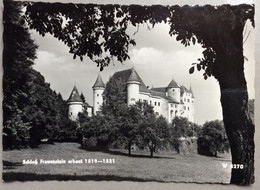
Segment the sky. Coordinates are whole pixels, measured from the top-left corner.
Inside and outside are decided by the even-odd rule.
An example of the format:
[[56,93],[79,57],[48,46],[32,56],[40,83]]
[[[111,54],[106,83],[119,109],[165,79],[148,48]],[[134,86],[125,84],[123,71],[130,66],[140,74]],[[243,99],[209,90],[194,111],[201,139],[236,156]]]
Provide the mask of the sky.
[[[31,30],[32,37],[39,46],[37,53],[37,58],[35,62],[34,68],[42,74],[45,78],[46,82],[50,83],[52,89],[61,93],[63,99],[67,100],[72,90],[75,84],[80,92],[84,94],[87,102],[93,106],[93,98],[92,87],[99,73],[105,83],[116,72],[134,67],[146,85],[152,87],[166,87],[172,79],[188,88],[191,84],[195,97],[195,122],[201,124],[207,121],[218,119],[222,120],[222,113],[220,101],[220,92],[218,83],[216,79],[211,77],[206,80],[203,79],[202,72],[195,71],[192,75],[188,73],[192,63],[197,61],[197,59],[202,57],[202,49],[199,44],[193,45],[186,47],[168,34],[170,27],[166,24],[159,24],[149,31],[145,25],[140,27],[138,32],[134,35],[137,29],[132,27],[128,30],[128,34],[136,40],[136,46],[131,46],[129,50],[130,59],[122,63],[115,61],[107,67],[101,72],[94,62],[93,62],[85,56],[82,62],[78,59],[74,60],[73,55],[69,53],[69,48],[59,41],[50,35],[43,37],[39,35],[36,31]],[[249,60],[245,62],[245,72],[249,94],[249,98],[254,98],[254,79],[255,75],[254,48],[254,32],[250,24],[247,24],[247,32],[251,31],[244,45],[244,55]]]

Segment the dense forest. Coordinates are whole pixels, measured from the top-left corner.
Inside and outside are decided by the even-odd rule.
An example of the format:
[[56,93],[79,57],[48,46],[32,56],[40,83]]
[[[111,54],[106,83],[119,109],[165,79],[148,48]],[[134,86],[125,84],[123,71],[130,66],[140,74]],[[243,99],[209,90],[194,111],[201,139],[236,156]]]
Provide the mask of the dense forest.
[[24,18],[21,13],[21,4],[17,2],[10,3],[5,1],[5,7],[3,16],[4,26],[4,31],[3,38],[4,42],[3,61],[4,74],[3,79],[3,92],[4,96],[3,101],[3,148],[8,149],[21,148],[30,146],[36,148],[42,139],[55,140],[58,136],[58,132],[68,123],[67,118],[67,108],[66,103],[62,98],[61,94],[54,91],[50,88],[50,84],[46,83],[44,78],[40,73],[33,69],[34,60],[36,59],[37,44],[31,39],[30,33]]

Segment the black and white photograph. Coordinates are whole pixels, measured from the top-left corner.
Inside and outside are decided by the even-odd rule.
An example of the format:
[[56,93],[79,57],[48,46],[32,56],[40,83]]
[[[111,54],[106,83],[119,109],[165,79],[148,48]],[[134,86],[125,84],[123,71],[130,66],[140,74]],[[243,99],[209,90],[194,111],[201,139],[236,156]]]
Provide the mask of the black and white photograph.
[[156,3],[134,4],[123,1],[108,3],[102,1],[70,2],[66,0],[52,1],[23,1],[3,0],[3,74],[2,85],[3,95],[2,160],[3,164],[2,179],[4,183],[19,181],[82,181],[86,183],[90,181],[143,182],[178,183],[221,184],[229,184],[245,186],[253,186],[255,181],[255,123],[254,119],[255,89],[255,61],[254,57],[255,25],[255,5],[251,3],[211,5],[186,5]]

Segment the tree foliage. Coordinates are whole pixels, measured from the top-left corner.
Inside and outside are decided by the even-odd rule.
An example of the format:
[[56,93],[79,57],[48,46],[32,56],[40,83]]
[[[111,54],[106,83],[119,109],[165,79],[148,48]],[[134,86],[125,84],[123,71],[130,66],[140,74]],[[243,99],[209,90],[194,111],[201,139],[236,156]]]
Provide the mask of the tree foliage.
[[123,109],[122,107],[126,106],[126,92],[124,92],[124,85],[125,85],[123,81],[117,80],[116,79],[112,77],[113,78],[110,78],[106,85],[106,87],[103,94],[104,98],[104,102],[101,108],[103,114],[111,114],[115,116],[117,116],[119,113],[119,109]]
[[[101,70],[110,63],[112,57],[116,57],[118,61],[122,62],[130,58],[128,54],[129,45],[136,45],[135,41],[126,32],[127,27],[131,24],[135,26],[146,23],[153,26],[158,23],[164,22],[170,25],[169,35],[176,35],[176,39],[186,46],[191,44],[200,43],[204,49],[203,53],[204,58],[198,59],[199,63],[194,63],[189,72],[193,74],[195,65],[198,70],[204,70],[204,78],[214,75],[215,76],[221,73],[218,65],[221,64],[221,59],[217,55],[216,51],[218,51],[222,48],[227,49],[221,41],[232,39],[233,28],[238,21],[240,25],[244,25],[249,18],[254,26],[254,8],[250,5],[228,6],[230,5],[214,6],[198,6],[194,7],[186,6],[162,6],[158,5],[146,6],[132,5],[128,6],[122,5],[71,4],[30,3],[27,7],[26,13],[30,27],[34,28],[42,35],[49,33],[65,43],[70,49],[70,53],[72,53],[74,58],[78,57],[82,60],[85,55],[97,63]],[[233,17],[237,17],[236,21]],[[219,38],[220,36],[225,38]]]
[[172,120],[171,125],[171,132],[173,137],[178,138],[183,137],[187,137],[198,136],[198,135],[200,132],[200,126],[195,123],[188,121],[188,119],[183,117],[176,117]]
[[36,57],[37,46],[31,38],[28,27],[26,24],[25,18],[22,14],[21,10],[22,6],[20,2],[4,1],[4,18],[3,16],[4,27],[3,42],[4,40],[3,63],[4,72],[3,81],[3,91],[4,95],[3,104],[3,141],[4,149],[27,147],[28,146],[37,146],[42,138],[54,139],[63,120],[65,112],[64,109],[64,102],[60,94],[56,94],[56,92],[51,90],[49,85],[41,74],[32,68],[33,62]]
[[150,151],[150,156],[153,157],[153,153],[162,148],[167,147],[170,136],[169,135],[169,125],[166,119],[162,116],[156,117],[156,115],[154,114],[148,114],[144,116],[142,120],[142,124],[140,125],[140,129],[142,136],[142,145],[148,147]]
[[218,151],[219,152],[224,153],[224,152],[229,150],[229,145],[224,126],[222,121],[216,120],[214,121],[207,122],[203,125],[201,135],[198,139],[198,153],[200,154],[212,156],[217,156]]

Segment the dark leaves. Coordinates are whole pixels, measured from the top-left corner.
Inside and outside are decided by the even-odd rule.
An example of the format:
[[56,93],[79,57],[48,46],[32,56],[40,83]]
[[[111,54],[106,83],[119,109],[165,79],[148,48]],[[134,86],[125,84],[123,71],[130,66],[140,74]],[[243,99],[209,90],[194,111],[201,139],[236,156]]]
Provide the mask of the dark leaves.
[[201,65],[199,64],[197,64],[197,70],[200,71],[201,69]]
[[194,71],[194,66],[193,66],[189,69],[189,73],[192,74]]
[[[196,6],[192,7],[188,6],[166,6],[156,5],[148,6],[132,5],[128,6],[120,5],[73,4],[49,3],[27,3],[26,16],[29,26],[37,31],[42,35],[49,33],[63,42],[70,48],[70,52],[74,54],[74,58],[79,55],[81,61],[83,56],[88,56],[91,60],[95,61],[96,57],[102,59],[106,56],[111,56],[116,57],[119,62],[122,62],[129,58],[128,51],[130,45],[136,46],[136,42],[126,33],[127,27],[131,24],[138,27],[139,24],[154,25],[158,23],[164,22],[170,25],[169,35],[176,35],[176,40],[181,42],[185,47],[195,43],[199,43],[206,49],[203,53],[204,59],[200,61],[200,64],[196,66],[198,71],[204,70],[209,67],[206,73],[209,76],[213,74],[214,66],[216,62],[215,49],[223,43],[223,41],[227,41],[236,21],[241,22],[241,26],[248,18],[254,23],[253,17],[255,8],[249,5],[230,6],[222,5],[217,8],[212,6]],[[190,69],[190,73],[194,73],[194,69]],[[107,64],[99,64],[100,67]]]

